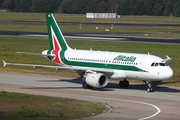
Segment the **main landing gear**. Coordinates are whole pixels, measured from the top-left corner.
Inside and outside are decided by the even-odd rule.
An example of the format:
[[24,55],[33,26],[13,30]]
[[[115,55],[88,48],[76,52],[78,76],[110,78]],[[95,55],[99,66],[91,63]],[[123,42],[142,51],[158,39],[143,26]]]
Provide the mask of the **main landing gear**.
[[124,80],[119,82],[119,87],[122,88],[128,88],[129,86],[129,80],[128,82],[125,78]]
[[152,86],[152,81],[146,81],[147,85],[148,85],[147,92],[154,92]]

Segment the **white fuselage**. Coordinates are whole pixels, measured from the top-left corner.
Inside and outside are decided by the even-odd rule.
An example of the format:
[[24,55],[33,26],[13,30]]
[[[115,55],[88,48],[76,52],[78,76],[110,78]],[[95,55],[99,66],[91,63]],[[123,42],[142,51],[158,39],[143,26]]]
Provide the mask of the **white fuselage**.
[[[105,72],[102,73],[106,74],[109,78],[116,79],[132,79],[143,80],[160,81],[168,79],[172,77],[173,73],[172,69],[170,68],[166,62],[164,62],[162,58],[153,55],[145,54],[128,53],[118,52],[109,52],[86,50],[72,50],[72,49],[64,52],[64,58],[61,58],[64,64],[72,68],[77,69],[81,69],[93,71],[99,72],[98,71],[108,71],[108,74]],[[109,74],[110,70],[112,74]]]

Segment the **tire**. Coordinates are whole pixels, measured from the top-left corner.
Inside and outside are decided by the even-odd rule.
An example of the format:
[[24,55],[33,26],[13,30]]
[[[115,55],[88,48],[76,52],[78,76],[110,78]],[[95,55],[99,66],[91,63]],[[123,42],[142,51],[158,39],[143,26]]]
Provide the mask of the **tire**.
[[127,81],[123,81],[124,83],[124,87],[127,88],[129,87],[129,82]]
[[122,88],[124,88],[124,81],[120,81],[119,83],[119,87]]
[[152,88],[147,88],[147,92],[154,92]]

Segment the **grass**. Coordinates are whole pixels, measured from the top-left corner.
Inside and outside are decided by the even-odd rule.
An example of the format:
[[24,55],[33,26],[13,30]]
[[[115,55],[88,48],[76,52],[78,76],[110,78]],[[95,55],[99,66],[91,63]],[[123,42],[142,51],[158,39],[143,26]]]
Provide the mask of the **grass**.
[[[91,48],[94,50],[112,51],[123,52],[146,53],[150,52],[150,54],[156,55],[160,57],[165,58],[166,54],[173,58],[171,61],[168,61],[169,65],[171,66],[174,72],[174,76],[170,80],[164,81],[170,85],[175,86],[180,86],[180,63],[179,58],[180,60],[180,54],[178,54],[180,50],[180,46],[178,45],[166,44],[152,44],[140,43],[120,42],[90,41],[73,40],[69,40],[67,41],[70,47],[80,49],[87,49]],[[52,65],[56,65],[42,56],[24,55],[20,54],[16,54],[16,52],[31,52],[40,53],[44,50],[48,49],[49,48],[49,44],[47,39],[37,38],[31,38],[11,37],[6,37],[0,36],[0,54],[1,58],[0,59],[9,62],[24,63],[39,64]],[[30,73],[37,74],[50,75],[63,76],[74,77],[78,77],[76,73],[66,70],[57,71],[54,69],[34,69],[30,67],[8,66],[6,68],[0,67],[0,71],[17,72]],[[2,62],[0,62],[0,66],[2,66]]]
[[[106,33],[110,33],[115,34],[118,32],[144,32],[141,34],[118,34],[116,35],[125,36],[145,36],[145,33],[149,35],[145,37],[153,37],[174,38],[179,38],[180,34],[180,27],[178,26],[147,26],[114,26],[114,30],[109,28],[111,27],[111,23],[126,23],[147,24],[145,23],[152,24],[180,24],[180,18],[176,17],[173,17],[172,20],[169,20],[169,17],[159,16],[123,16],[119,19],[89,19],[85,18],[85,15],[73,14],[62,14],[56,13],[55,15],[54,13],[55,19],[59,22],[78,22],[82,23],[82,28],[84,29],[79,29],[79,24],[69,26],[63,25],[60,26],[63,33],[65,32],[69,33],[73,33],[80,32],[87,33],[91,32],[96,33],[105,32],[105,29],[110,29],[110,30],[111,31]],[[47,32],[47,30],[46,25],[29,25],[25,23],[23,24],[19,24],[18,22],[15,24],[7,21],[14,21],[12,20],[19,21],[45,21],[45,14],[43,13],[27,13],[5,12],[7,13],[0,12],[0,15],[3,16],[0,20],[0,30],[15,31],[39,32]],[[100,28],[96,31],[96,26],[87,26],[83,25],[84,22],[91,23],[108,23],[110,24],[106,26],[96,25]]]
[[[110,29],[110,25],[108,26],[99,26],[99,29],[97,30],[96,31],[95,26],[82,26],[83,29],[79,29],[79,28],[78,24],[77,26],[61,26],[61,29],[63,33],[76,33],[78,32],[83,33],[87,33],[91,32],[95,33],[99,34],[97,33],[105,32],[106,29],[108,29],[111,31],[105,33],[108,33],[115,34],[119,36],[145,36],[145,34],[147,34],[149,35],[145,37],[153,37],[170,38],[179,38],[180,36],[180,27],[171,27],[173,26],[166,27],[152,26],[154,27],[140,26],[135,26],[137,27],[131,26],[115,26],[114,29]],[[45,25],[44,26],[40,25],[23,25],[11,24],[13,25],[5,24],[0,24],[0,30],[13,31],[18,31],[35,32],[42,32],[47,33],[47,29]],[[133,34],[135,33],[130,34],[126,34],[126,32],[142,32],[142,34]],[[118,32],[122,33],[120,34],[116,33]]]
[[81,101],[72,99],[49,97],[37,95],[29,95],[25,94],[11,93],[3,91],[1,91],[0,94],[0,116],[1,120],[9,120],[7,119],[16,120],[35,120],[33,119],[40,120],[67,120],[81,118],[89,116],[92,116],[92,112],[95,112],[95,114],[99,114],[100,113],[104,110],[104,106],[100,104],[88,102],[86,101]]
[[[149,26],[151,27],[143,26],[114,26],[114,29],[111,29],[109,28],[111,27],[110,24],[106,26],[101,26],[97,27],[100,29],[96,30],[96,26],[83,26],[83,23],[82,26],[82,30],[81,28],[80,30],[78,25],[70,26],[66,26],[60,25],[62,32],[105,32],[105,29],[110,29],[111,32],[142,32],[174,32],[174,31],[178,32],[180,27],[176,27],[172,26],[168,27],[158,26]],[[47,30],[46,25],[42,26],[43,25],[26,25],[10,24],[0,24],[0,30],[22,31],[35,32],[47,32]]]
[[[87,19],[85,15],[86,14],[66,14],[54,13],[55,18],[60,22],[80,22],[103,23],[137,23],[141,24],[144,23],[161,24],[180,24],[180,18],[178,17],[172,17],[172,19],[171,21],[169,16],[128,16],[122,15],[120,19]],[[15,20],[32,21],[45,21],[45,17],[44,13],[25,13],[7,12],[0,12],[0,16],[4,16],[0,18],[2,19],[0,20]]]

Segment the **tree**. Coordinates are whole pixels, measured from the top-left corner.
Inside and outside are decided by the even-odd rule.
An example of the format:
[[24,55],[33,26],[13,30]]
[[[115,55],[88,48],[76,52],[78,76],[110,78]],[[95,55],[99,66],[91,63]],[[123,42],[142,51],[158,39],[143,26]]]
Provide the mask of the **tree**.
[[144,6],[143,7],[145,11],[145,15],[154,15],[154,1],[156,0],[145,0],[144,2]]
[[126,9],[129,16],[130,15],[135,15],[135,6],[134,5],[136,4],[136,0],[127,0],[126,6],[127,4],[128,8],[127,6],[128,9]]
[[170,0],[172,1],[168,0],[164,0],[164,10],[163,15],[168,16],[172,13],[173,13],[174,4],[176,3],[176,0]]
[[14,11],[14,8],[15,0],[4,0],[3,5],[5,8],[11,11]]
[[134,15],[144,15],[145,12],[143,7],[144,3],[144,1],[142,0],[136,0],[136,4],[135,2],[133,9],[134,9]]
[[63,0],[50,0],[53,1],[51,6],[52,10],[53,13],[58,12],[59,6],[61,5],[62,1]]
[[0,0],[0,9],[4,8],[3,7],[3,4],[4,0]]
[[42,4],[42,0],[33,0],[32,2],[31,11],[34,12],[42,12],[43,11],[42,8],[43,10]]
[[20,0],[15,0],[14,6],[14,10],[12,11],[19,12],[20,11],[20,7],[19,3],[20,5]]
[[103,13],[108,12],[108,5],[105,1],[101,1],[97,6],[98,10],[97,8],[97,12]]
[[87,0],[75,0],[77,1],[73,1],[72,8],[72,12],[76,14],[81,14],[86,13],[86,10]]
[[154,15],[161,16],[159,15],[163,15],[164,7],[163,0],[155,0],[154,3],[153,12],[154,10]]
[[174,15],[177,17],[180,17],[180,6],[179,8],[180,4],[180,0],[176,0],[178,1],[175,3],[173,11],[174,11]]
[[61,2],[61,0],[43,0],[42,3],[42,12],[55,12],[53,13],[58,12],[58,9]]
[[[72,6],[73,5],[73,1],[75,0],[63,0],[60,6],[58,11],[62,13],[73,13],[71,5]],[[79,7],[78,5],[77,7]]]
[[86,12],[96,12],[97,8],[98,1],[96,0],[89,0],[87,1]]
[[32,0],[20,0],[19,7],[19,12],[31,12]]
[[[125,15],[129,13],[128,9],[129,7],[128,6],[128,2],[125,0],[121,0],[121,4],[120,2],[118,9],[119,8],[118,12],[119,10],[119,14],[124,15]],[[115,4],[114,2],[112,5]]]
[[[123,8],[121,7],[120,7],[122,3],[122,1],[127,1],[125,0],[109,0],[108,4],[107,5],[107,11],[110,12],[115,13],[116,11],[118,15],[119,12],[119,8]],[[107,1],[108,0],[106,0],[106,1]]]

